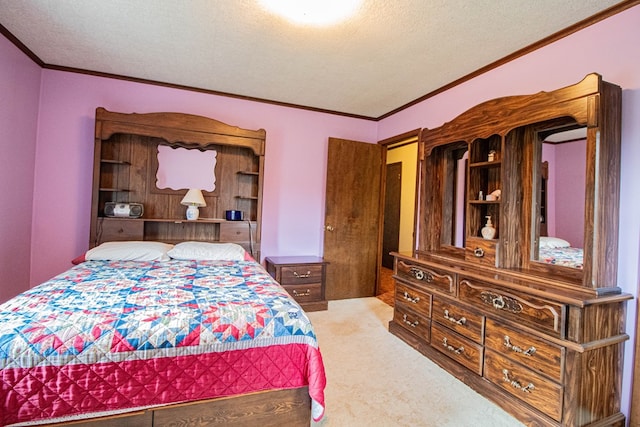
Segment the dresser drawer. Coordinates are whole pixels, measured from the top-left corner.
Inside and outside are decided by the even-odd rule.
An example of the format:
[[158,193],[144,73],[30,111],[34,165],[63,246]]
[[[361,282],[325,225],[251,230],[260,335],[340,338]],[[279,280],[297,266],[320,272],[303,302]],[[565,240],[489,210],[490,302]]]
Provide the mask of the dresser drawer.
[[482,309],[521,324],[525,324],[535,329],[542,331],[564,340],[565,330],[566,306],[560,304],[524,294],[518,295],[498,289],[489,284],[473,279],[461,277],[459,284],[459,296],[460,300],[482,308]]
[[323,267],[321,264],[311,265],[302,265],[286,266],[281,267],[280,276],[280,283],[283,285],[291,285],[313,283],[322,282],[322,277]]
[[298,303],[302,303],[318,301],[322,299],[322,286],[319,282],[315,284],[291,285],[282,285],[285,289]]
[[430,339],[430,319],[416,313],[401,304],[397,304],[394,309],[394,322],[422,339],[428,343]]
[[496,267],[496,257],[497,245],[496,241],[477,238],[467,238],[465,248],[465,260],[493,267]]
[[451,294],[455,293],[455,276],[447,271],[443,271],[415,263],[402,259],[398,259],[396,264],[397,268],[396,274],[401,278],[417,284],[424,285],[437,290]]
[[502,388],[510,394],[527,403],[541,412],[548,415],[557,421],[562,419],[563,390],[562,386],[490,350],[487,350],[485,358],[485,378]]
[[522,331],[507,327],[490,319],[486,319],[485,346],[502,355],[518,362],[537,372],[541,373],[558,382],[562,382],[562,375],[564,363],[564,348]]
[[431,346],[458,362],[477,374],[482,376],[483,347],[476,343],[433,321],[431,332]]
[[439,323],[480,344],[483,342],[484,316],[470,311],[463,308],[458,304],[452,303],[448,299],[438,296],[434,296],[432,308],[432,320]]
[[412,310],[423,316],[428,318],[431,317],[431,295],[427,293],[408,286],[400,282],[396,281],[395,286],[395,297],[396,303],[410,306]]
[[144,240],[144,221],[132,219],[122,219],[102,218],[98,223],[98,233],[99,243],[107,241],[113,241]]

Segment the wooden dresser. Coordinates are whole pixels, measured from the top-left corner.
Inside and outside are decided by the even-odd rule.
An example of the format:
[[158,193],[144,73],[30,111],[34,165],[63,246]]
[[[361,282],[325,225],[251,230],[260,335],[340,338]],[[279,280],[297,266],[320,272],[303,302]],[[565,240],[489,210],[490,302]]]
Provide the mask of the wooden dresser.
[[[560,282],[520,277],[495,271],[490,277],[486,271],[465,263],[446,263],[442,259],[395,254],[395,316],[389,325],[389,330],[470,386],[491,399],[528,425],[590,425],[584,418],[597,416],[608,420],[603,425],[624,425],[624,418],[619,412],[619,374],[624,342],[628,337],[624,332],[624,312],[629,295],[619,294],[587,300]],[[555,285],[560,291],[550,289]]]
[[315,311],[326,310],[328,306],[325,296],[326,263],[323,258],[311,256],[281,256],[277,257],[267,257],[265,261],[267,270],[271,276],[283,286],[289,293],[302,307],[305,311]]
[[[604,81],[595,73],[575,85],[549,92],[491,100],[471,109],[441,127],[421,131],[420,146],[415,252],[406,254],[394,253],[395,309],[388,330],[529,426],[624,426],[626,420],[620,409],[625,330],[626,302],[632,298],[617,287],[617,258],[621,88]],[[577,222],[585,234],[569,247],[564,243],[560,207],[562,200],[547,201],[548,193],[561,192],[560,186],[574,183],[547,181],[541,167],[550,151],[558,160],[571,143],[578,144],[580,156],[549,165],[557,176],[576,162],[586,174],[582,189],[571,191],[584,195],[584,219],[574,212],[568,222]],[[545,252],[551,241],[563,251]],[[494,230],[483,231],[490,219]],[[546,230],[556,233],[547,237]],[[567,260],[561,254],[572,254]]]

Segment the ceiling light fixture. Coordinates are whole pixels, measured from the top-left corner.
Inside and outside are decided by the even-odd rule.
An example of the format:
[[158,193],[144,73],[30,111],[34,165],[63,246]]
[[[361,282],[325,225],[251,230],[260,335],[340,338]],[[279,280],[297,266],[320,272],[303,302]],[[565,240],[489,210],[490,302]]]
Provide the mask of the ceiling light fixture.
[[343,21],[354,15],[362,3],[362,0],[258,0],[262,7],[271,12],[284,17],[286,19],[296,24],[304,25],[323,26],[332,25]]

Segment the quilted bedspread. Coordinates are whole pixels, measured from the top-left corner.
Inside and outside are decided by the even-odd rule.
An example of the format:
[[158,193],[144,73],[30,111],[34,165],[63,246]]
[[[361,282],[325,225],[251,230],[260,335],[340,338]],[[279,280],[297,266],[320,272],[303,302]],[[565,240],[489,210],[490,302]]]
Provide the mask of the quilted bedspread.
[[539,260],[545,263],[581,269],[583,268],[583,248],[565,247],[559,248],[540,248],[539,256]]
[[296,388],[309,385],[314,420],[321,418],[324,410],[325,373],[314,330],[300,306],[255,261],[186,261],[172,260],[167,262],[87,261],[0,305],[0,425],[71,419],[122,412],[166,404],[241,394],[264,390]]

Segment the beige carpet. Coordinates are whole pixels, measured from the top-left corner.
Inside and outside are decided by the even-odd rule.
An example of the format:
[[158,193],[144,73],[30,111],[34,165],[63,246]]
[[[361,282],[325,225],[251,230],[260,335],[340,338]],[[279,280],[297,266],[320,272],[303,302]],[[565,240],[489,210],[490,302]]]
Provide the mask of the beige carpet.
[[512,427],[522,425],[500,408],[469,388],[393,335],[388,332],[388,321],[392,318],[393,308],[376,298],[367,298],[330,301],[328,310],[308,313],[316,330],[325,365],[327,380],[325,417],[318,423],[312,423],[313,427],[388,426],[462,427],[469,426]]

